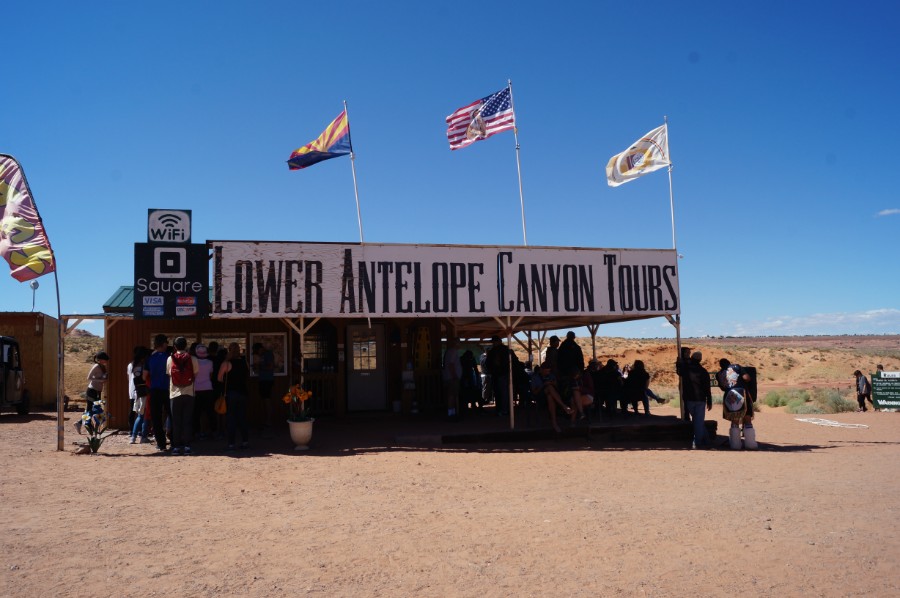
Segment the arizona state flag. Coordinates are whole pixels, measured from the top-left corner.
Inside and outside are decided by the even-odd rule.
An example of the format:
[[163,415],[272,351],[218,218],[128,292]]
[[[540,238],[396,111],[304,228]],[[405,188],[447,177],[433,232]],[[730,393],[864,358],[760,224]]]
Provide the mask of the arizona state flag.
[[315,140],[293,152],[288,161],[290,170],[300,170],[322,161],[350,154],[352,150],[349,131],[349,125],[345,109],[340,113],[336,119],[326,127],[325,131]]
[[35,205],[21,166],[12,156],[0,153],[0,254],[10,265],[12,277],[21,282],[33,279],[55,271],[55,260],[39,214]]

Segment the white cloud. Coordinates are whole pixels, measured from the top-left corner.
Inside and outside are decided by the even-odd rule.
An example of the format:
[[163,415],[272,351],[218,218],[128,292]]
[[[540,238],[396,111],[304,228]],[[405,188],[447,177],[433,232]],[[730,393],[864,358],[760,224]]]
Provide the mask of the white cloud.
[[802,316],[778,316],[761,321],[740,323],[735,325],[732,335],[738,336],[847,334],[900,334],[900,309],[886,308],[859,312],[814,314]]
[[877,217],[896,215],[900,214],[900,209],[888,209],[882,210],[877,213]]

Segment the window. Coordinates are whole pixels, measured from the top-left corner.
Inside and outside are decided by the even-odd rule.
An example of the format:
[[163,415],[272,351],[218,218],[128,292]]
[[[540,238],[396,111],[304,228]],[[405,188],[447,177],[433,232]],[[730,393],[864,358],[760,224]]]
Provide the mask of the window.
[[301,349],[304,357],[304,359],[324,359],[326,356],[326,345],[324,337],[319,334],[305,334],[303,345]]
[[368,331],[354,332],[351,339],[352,363],[354,371],[360,371],[373,370],[377,369],[377,349],[376,336]]

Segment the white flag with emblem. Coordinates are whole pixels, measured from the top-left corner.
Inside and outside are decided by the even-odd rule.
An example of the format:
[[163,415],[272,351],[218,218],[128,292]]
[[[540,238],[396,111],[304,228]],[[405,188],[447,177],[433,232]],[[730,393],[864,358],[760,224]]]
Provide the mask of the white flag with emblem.
[[667,134],[667,124],[649,132],[633,144],[627,150],[612,157],[606,167],[608,186],[615,187],[671,164],[669,153]]

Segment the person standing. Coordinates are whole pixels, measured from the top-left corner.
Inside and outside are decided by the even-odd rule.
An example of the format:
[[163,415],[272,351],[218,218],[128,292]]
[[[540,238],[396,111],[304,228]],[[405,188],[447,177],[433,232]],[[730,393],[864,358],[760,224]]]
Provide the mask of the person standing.
[[149,374],[146,370],[145,363],[149,352],[146,347],[138,346],[133,349],[133,359],[127,367],[127,373],[129,384],[129,394],[131,409],[130,419],[131,435],[131,444],[137,443],[139,433],[141,443],[147,442],[149,427],[149,422],[145,415],[146,405],[149,393]]
[[452,337],[448,337],[447,342],[447,347],[444,354],[444,360],[442,373],[446,402],[448,418],[456,418],[458,413],[460,380],[462,376],[462,368],[456,339]]
[[594,380],[597,397],[597,402],[605,418],[609,420],[613,418],[623,392],[623,383],[617,362],[613,359],[609,359],[606,363],[598,372]]
[[248,383],[250,370],[247,362],[241,354],[240,344],[233,342],[228,345],[227,355],[220,368],[217,375],[218,381],[223,384],[226,396],[226,418],[228,450],[234,450],[237,432],[240,429],[242,439],[241,448],[248,448],[249,430],[247,419]]
[[212,378],[214,370],[212,361],[209,357],[209,352],[207,346],[200,344],[195,347],[195,352],[199,369],[194,383],[195,397],[194,420],[194,430],[199,432],[201,439],[208,437],[215,428],[216,421],[214,407],[215,397]]
[[866,377],[859,369],[853,372],[856,379],[856,387],[858,406],[857,412],[864,412],[868,411],[866,404],[866,400],[871,401],[871,385]]
[[644,407],[645,416],[649,416],[649,398],[646,391],[649,389],[650,375],[646,370],[642,360],[636,360],[633,365],[631,373],[628,378],[624,381],[624,392],[626,396],[626,412],[627,410],[627,404],[631,404],[635,414],[638,414],[638,402],[642,403]]
[[571,395],[571,404],[579,414],[581,410],[577,407],[582,404],[581,395],[581,379],[584,368],[584,359],[582,350],[575,340],[576,336],[573,331],[567,331],[566,340],[562,342],[559,348],[557,365],[559,373],[558,374],[561,385],[561,392],[564,400]]
[[678,371],[681,381],[686,410],[690,415],[693,425],[693,448],[707,448],[710,444],[705,427],[705,418],[704,405],[709,412],[712,407],[712,401],[708,371],[701,365],[702,355],[701,351],[695,351],[691,356],[690,360],[682,364]]
[[147,368],[150,374],[150,410],[155,440],[159,451],[165,451],[167,447],[166,431],[165,424],[170,412],[169,399],[169,379],[166,366],[168,358],[168,339],[164,334],[159,334],[154,337],[153,350],[147,362]]
[[185,337],[180,336],[175,339],[174,344],[175,352],[167,359],[166,370],[170,380],[169,394],[170,406],[170,415],[172,422],[172,455],[183,454],[187,455],[192,453],[191,445],[193,426],[192,420],[195,398],[194,382],[199,369],[198,359],[187,352],[187,341]]
[[[86,401],[85,413],[92,415],[94,414],[94,403],[101,400],[103,391],[108,375],[107,369],[109,360],[108,354],[103,351],[99,351],[94,357],[94,364],[89,372],[87,379],[88,383],[87,388],[85,393]],[[82,432],[82,421],[80,418],[74,425],[79,434]]]

